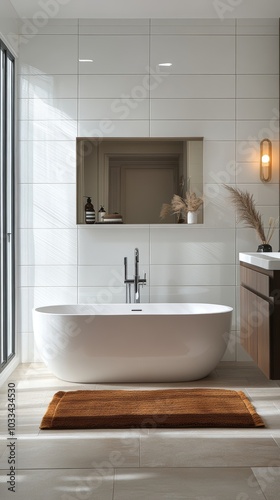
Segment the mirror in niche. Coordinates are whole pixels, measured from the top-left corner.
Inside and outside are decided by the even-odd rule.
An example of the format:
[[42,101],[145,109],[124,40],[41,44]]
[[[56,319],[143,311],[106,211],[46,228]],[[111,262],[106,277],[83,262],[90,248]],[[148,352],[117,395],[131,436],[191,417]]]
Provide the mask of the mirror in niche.
[[[120,214],[120,218],[124,224],[177,224],[180,216],[168,213],[164,218],[160,216],[163,204],[169,204],[175,193],[184,198],[187,190],[194,192],[197,196],[201,196],[203,192],[203,138],[77,138],[77,224],[85,224],[85,210],[86,198],[90,197],[95,208],[96,222],[98,222],[98,210],[103,206],[109,219],[109,214]],[[203,212],[200,208],[198,215],[198,224],[203,222]]]

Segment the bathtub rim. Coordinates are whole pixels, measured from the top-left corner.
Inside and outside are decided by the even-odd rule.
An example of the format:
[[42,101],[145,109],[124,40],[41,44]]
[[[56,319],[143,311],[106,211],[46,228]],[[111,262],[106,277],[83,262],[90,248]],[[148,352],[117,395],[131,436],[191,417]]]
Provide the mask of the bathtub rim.
[[[142,303],[138,304],[114,303],[108,304],[104,303],[100,304],[93,303],[69,304],[64,304],[35,307],[32,309],[32,313],[40,314],[48,316],[63,316],[61,317],[74,316],[80,317],[89,316],[140,316],[174,316],[217,315],[229,313],[233,313],[233,307],[223,304],[201,303],[177,303]],[[183,310],[186,306],[194,310]],[[162,310],[158,310],[161,306]]]

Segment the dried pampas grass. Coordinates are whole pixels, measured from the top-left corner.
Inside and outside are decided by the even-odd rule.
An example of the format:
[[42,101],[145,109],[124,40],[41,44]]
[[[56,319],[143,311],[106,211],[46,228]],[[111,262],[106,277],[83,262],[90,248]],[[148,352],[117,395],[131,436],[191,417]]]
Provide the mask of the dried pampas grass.
[[255,229],[257,233],[263,244],[269,244],[272,237],[275,229],[278,223],[278,219],[270,217],[269,222],[269,227],[266,236],[265,233],[262,219],[262,215],[256,209],[254,200],[253,195],[246,191],[244,192],[237,188],[233,188],[232,186],[224,185],[225,188],[229,191],[231,200],[234,204],[237,210],[238,216],[238,223],[242,221],[246,227],[249,227]]
[[170,204],[163,204],[161,209],[160,216],[162,218],[164,218],[171,214],[177,214],[179,219],[181,214],[185,215],[189,212],[194,212],[198,210],[203,203],[203,198],[199,197],[193,192],[186,192],[185,198],[175,194],[172,199]]
[[164,203],[162,206],[160,213],[160,218],[163,219],[172,214],[172,208],[170,204]]
[[198,210],[202,205],[203,204],[203,200],[202,198],[197,196],[194,192],[186,192],[186,196],[185,201],[189,212],[194,212]]

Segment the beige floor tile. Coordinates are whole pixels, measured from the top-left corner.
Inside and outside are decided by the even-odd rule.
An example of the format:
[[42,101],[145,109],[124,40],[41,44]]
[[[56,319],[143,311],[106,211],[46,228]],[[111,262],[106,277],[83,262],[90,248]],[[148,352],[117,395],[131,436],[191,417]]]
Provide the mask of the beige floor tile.
[[[140,447],[141,451],[140,460],[141,467],[240,467],[266,466],[273,460],[280,460],[280,450],[273,438],[261,429],[251,431],[242,429],[243,432],[232,430],[209,430],[203,429],[195,431],[187,430],[162,430],[156,429],[144,434],[143,431],[140,435]],[[256,436],[256,432],[260,433]]]
[[250,483],[253,475],[250,468],[241,469],[237,468],[220,469],[216,468],[211,469],[207,468],[153,469],[141,468],[143,469],[127,469],[117,470],[116,474],[114,490],[114,500],[207,500],[235,500],[239,499],[254,500],[252,499],[266,500],[260,489],[258,483],[254,485]]
[[271,429],[271,430],[275,429],[279,429],[280,423],[280,409],[277,408],[274,403],[263,402],[260,404],[255,402],[255,399],[254,401],[254,405],[257,411],[262,418],[267,428]]
[[[39,469],[44,468],[48,469],[65,468],[98,468],[105,464],[110,468],[119,467],[139,466],[139,439],[133,430],[130,435],[126,432],[116,431],[112,432],[100,431],[94,431],[85,433],[62,431],[58,434],[55,430],[51,436],[49,432],[43,436],[21,436],[17,441],[17,467],[20,469]],[[6,451],[2,456],[0,460],[0,468],[6,468],[8,451]]]
[[271,463],[270,467],[262,468],[253,468],[253,472],[256,479],[259,485],[261,490],[265,496],[266,500],[278,500],[280,497],[280,462],[277,463]]
[[69,470],[65,469],[59,470],[41,470],[37,469],[35,470],[17,470],[15,479],[16,485],[16,489],[15,494],[7,489],[12,486],[7,484],[7,471],[0,471],[1,500],[9,500],[13,499],[20,500],[76,500],[82,499],[87,500],[112,500],[113,490],[113,474],[109,471],[105,469],[89,470],[73,469]]

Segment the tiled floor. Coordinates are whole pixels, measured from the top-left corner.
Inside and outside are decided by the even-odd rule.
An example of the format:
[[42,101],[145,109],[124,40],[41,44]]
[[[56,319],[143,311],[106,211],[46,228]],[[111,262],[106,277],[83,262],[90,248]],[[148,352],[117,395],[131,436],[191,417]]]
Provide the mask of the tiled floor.
[[[268,381],[252,363],[222,363],[208,378],[192,383],[168,384],[83,385],[64,382],[53,377],[42,363],[20,365],[0,390],[1,403],[0,414],[0,499],[4,500],[13,498],[35,500],[245,500],[280,500],[280,381]],[[58,390],[97,389],[121,388],[152,389],[170,387],[207,387],[239,389],[244,390],[265,422],[266,428],[246,429],[152,429],[62,431],[40,431],[39,426],[42,417],[52,396]],[[16,494],[8,490],[7,478],[9,456],[7,424],[7,395],[8,381],[16,384]]]

